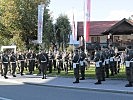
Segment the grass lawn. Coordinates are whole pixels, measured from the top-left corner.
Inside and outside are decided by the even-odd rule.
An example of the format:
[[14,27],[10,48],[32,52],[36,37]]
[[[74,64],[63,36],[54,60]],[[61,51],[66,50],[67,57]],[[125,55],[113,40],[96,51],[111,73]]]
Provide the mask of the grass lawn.
[[[48,72],[50,71],[47,71],[47,75],[49,76],[53,76],[64,77],[74,77],[73,70],[69,70],[67,75],[66,73],[63,69],[59,75],[58,72],[53,70],[52,73],[49,74]],[[87,68],[85,74],[86,78],[95,78],[95,67],[96,66],[92,65],[91,66]],[[119,79],[126,78],[125,71],[125,66],[121,66],[121,67],[120,73],[116,74],[118,75],[110,76],[110,78]],[[38,72],[37,68],[34,72],[34,74],[37,74]],[[24,72],[27,73],[27,71]]]

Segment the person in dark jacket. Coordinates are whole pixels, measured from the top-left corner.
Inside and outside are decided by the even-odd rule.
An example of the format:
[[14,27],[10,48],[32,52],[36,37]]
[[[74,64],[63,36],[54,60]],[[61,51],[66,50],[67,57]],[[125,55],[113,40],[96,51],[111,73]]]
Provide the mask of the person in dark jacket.
[[35,62],[36,54],[31,50],[30,50],[27,55],[28,65],[29,70],[29,74],[32,74],[33,70],[34,72]]
[[18,62],[20,69],[20,73],[22,77],[23,73],[25,65],[25,57],[24,53],[20,52],[18,56]]
[[132,51],[131,47],[128,47],[126,51],[126,56],[125,60],[126,66],[126,76],[129,83],[124,86],[127,87],[133,87],[133,49]]
[[10,57],[10,62],[12,70],[12,76],[15,77],[17,76],[15,75],[17,64],[16,66],[17,59],[16,55],[13,51]]
[[102,76],[102,63],[100,55],[100,52],[98,48],[95,48],[95,52],[94,59],[95,65],[96,77],[98,81],[94,84],[101,84]]
[[81,76],[80,80],[85,80],[85,61],[84,61],[86,57],[86,54],[82,51],[81,50],[80,57],[80,63],[79,61],[80,69]]
[[4,53],[2,57],[3,70],[3,74],[5,79],[9,78],[6,76],[8,71],[9,63],[9,57],[7,51],[4,51]]
[[73,61],[72,59],[73,63],[74,75],[76,79],[77,80],[72,83],[79,83],[79,65],[80,57],[78,53],[78,50],[75,50],[75,53],[73,57]]
[[114,76],[115,70],[115,61],[114,56],[115,58],[115,53],[113,49],[113,46],[111,44],[109,51],[109,60],[110,64],[109,62],[110,66],[111,76]]
[[40,55],[39,53],[39,60],[41,71],[43,75],[42,79],[46,79],[47,69],[47,65],[49,60],[48,57],[47,52],[46,54],[43,50]]
[[2,63],[2,52],[0,52],[0,70],[1,76],[3,76],[3,72]]

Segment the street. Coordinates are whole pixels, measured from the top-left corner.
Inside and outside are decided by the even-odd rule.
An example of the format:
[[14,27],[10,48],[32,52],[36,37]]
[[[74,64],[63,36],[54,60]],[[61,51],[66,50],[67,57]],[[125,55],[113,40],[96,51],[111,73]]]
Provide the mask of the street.
[[0,82],[0,100],[132,100],[133,96],[132,94],[123,94],[107,92],[100,92],[84,90],[70,89],[53,87],[39,86],[34,85],[20,84],[14,83]]

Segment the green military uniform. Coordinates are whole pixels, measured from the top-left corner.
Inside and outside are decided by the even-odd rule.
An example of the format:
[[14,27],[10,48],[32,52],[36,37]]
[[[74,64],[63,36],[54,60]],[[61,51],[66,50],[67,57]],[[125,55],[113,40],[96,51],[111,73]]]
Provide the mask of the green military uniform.
[[23,73],[25,65],[25,55],[21,53],[18,55],[18,61],[20,69],[20,74],[23,75]]
[[29,63],[28,67],[29,69],[29,73],[32,74],[33,70],[34,72],[35,62],[36,55],[33,51],[29,51],[29,53],[27,55],[28,65]]
[[105,74],[106,78],[109,78],[109,66],[110,68],[109,63],[109,51],[108,48],[105,52]]
[[126,65],[126,73],[127,79],[129,83],[124,86],[127,87],[132,87],[133,85],[133,50],[128,50],[127,53],[125,61]]
[[114,59],[115,53],[113,49],[111,48],[109,51],[109,60],[110,58],[109,62],[110,61],[109,65],[110,65],[111,76],[114,76],[115,68],[115,63]]
[[94,57],[95,66],[96,68],[95,67],[96,77],[98,81],[94,84],[101,84],[102,76],[102,62],[100,58],[100,51],[97,50],[99,49],[96,49]]
[[5,79],[9,78],[6,76],[8,71],[9,61],[9,57],[6,51],[5,51],[2,57],[3,70],[3,74]]
[[0,55],[0,70],[1,76],[3,76],[3,72],[2,63],[2,52]]
[[49,60],[48,59],[48,55],[46,53],[42,52],[39,56],[39,60],[41,71],[43,75],[42,79],[46,79],[47,69],[47,65]]
[[105,81],[105,64],[106,56],[105,49],[103,47],[100,53],[100,58],[102,62],[102,81]]
[[81,76],[80,80],[84,80],[85,78],[85,62],[84,61],[86,57],[86,54],[82,51],[80,54],[80,61],[79,65],[80,63],[80,68]]
[[13,77],[17,77],[16,76],[15,74],[17,65],[16,64],[17,59],[15,54],[14,53],[13,51],[12,54],[10,57],[11,69],[12,67],[12,73]]
[[78,52],[78,50],[75,50],[75,53],[73,57],[73,61],[72,59],[73,63],[74,75],[76,79],[77,80],[72,83],[79,83],[79,64],[80,58]]
[[54,57],[52,53],[50,53],[49,56],[49,62],[48,66],[49,70],[49,73],[52,73],[52,67],[53,63],[52,65]]

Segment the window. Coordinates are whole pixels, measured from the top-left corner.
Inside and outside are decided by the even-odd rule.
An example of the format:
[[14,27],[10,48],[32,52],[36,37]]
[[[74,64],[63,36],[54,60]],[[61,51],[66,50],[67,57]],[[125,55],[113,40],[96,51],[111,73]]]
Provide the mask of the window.
[[119,36],[114,36],[114,42],[118,42],[119,40]]
[[96,43],[94,42],[100,43],[100,37],[96,36],[92,37],[91,38],[91,43]]

